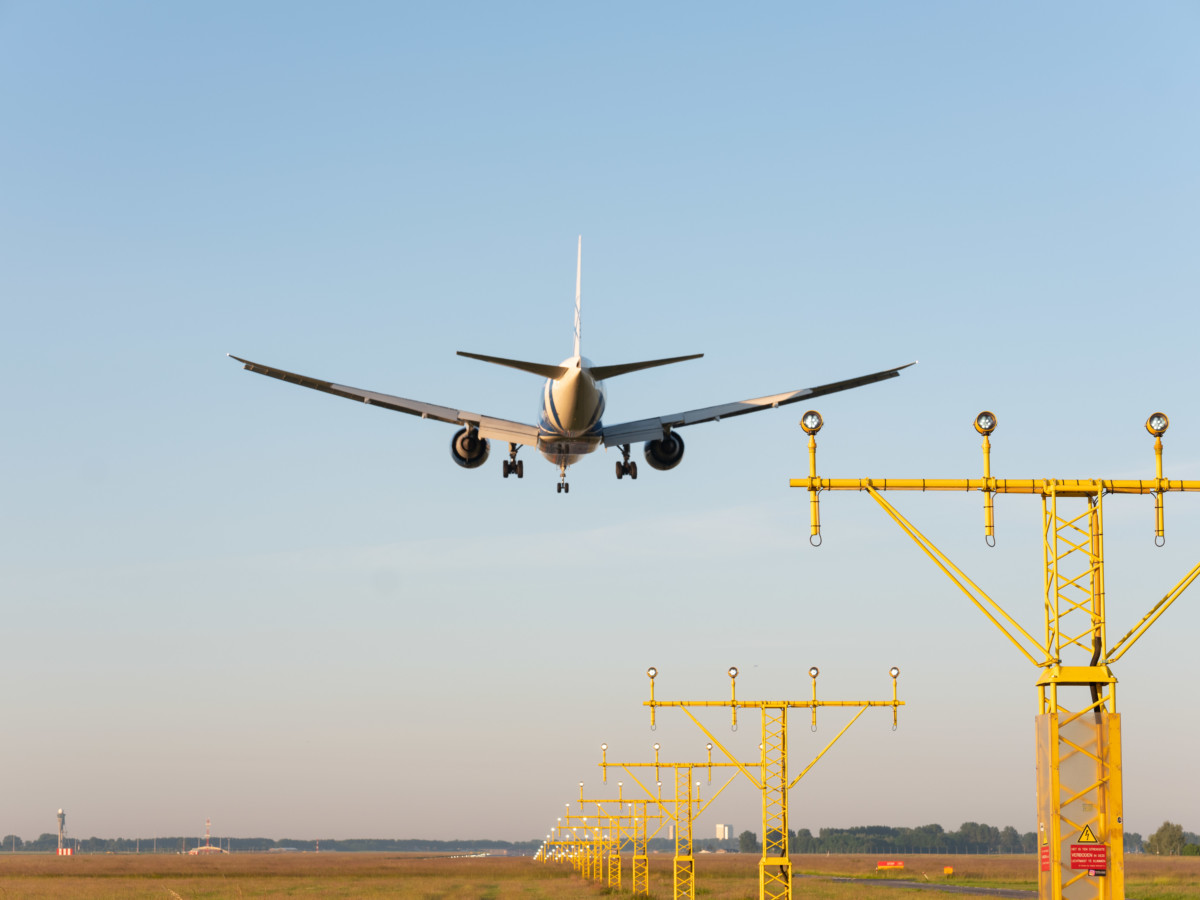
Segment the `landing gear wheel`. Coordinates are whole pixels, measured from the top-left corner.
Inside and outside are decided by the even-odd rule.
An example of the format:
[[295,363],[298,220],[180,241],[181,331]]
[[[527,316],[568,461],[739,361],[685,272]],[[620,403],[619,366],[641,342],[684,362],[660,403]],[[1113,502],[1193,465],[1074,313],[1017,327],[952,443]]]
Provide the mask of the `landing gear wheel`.
[[565,493],[569,493],[569,483],[563,483],[563,489]]
[[507,479],[510,474],[510,465],[509,461],[502,461],[502,471],[503,477]]
[[555,492],[561,493],[563,489],[563,483],[559,483],[556,487],[557,487],[557,491]]
[[622,479],[625,473],[625,464],[621,462],[617,462],[615,467],[616,477],[620,481]]
[[519,480],[523,478],[523,460],[518,460],[515,464],[515,472]]
[[637,462],[629,462],[627,465],[627,472],[632,480],[636,480],[638,476]]

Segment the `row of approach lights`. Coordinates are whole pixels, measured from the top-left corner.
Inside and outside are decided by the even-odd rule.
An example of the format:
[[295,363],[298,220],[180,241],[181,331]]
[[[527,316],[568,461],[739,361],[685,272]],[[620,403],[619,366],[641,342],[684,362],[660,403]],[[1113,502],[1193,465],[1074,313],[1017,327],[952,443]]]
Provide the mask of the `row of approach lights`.
[[[652,666],[647,669],[646,675],[653,681],[656,677],[659,670]],[[728,670],[728,674],[731,679],[736,679],[739,673],[738,667],[732,666]],[[819,674],[819,667],[813,666],[807,671],[811,678],[816,679]],[[889,671],[889,675],[894,679],[898,678],[900,671],[899,667],[892,666]]]
[[[1169,418],[1165,413],[1155,412],[1147,419],[1145,426],[1148,432],[1157,438],[1161,438],[1169,426]],[[977,415],[974,421],[974,427],[979,434],[986,436],[990,435],[995,429],[997,424],[997,418],[994,413],[985,410]],[[823,425],[823,419],[819,412],[812,409],[804,413],[800,421],[800,426],[806,434],[813,435],[820,431]]]

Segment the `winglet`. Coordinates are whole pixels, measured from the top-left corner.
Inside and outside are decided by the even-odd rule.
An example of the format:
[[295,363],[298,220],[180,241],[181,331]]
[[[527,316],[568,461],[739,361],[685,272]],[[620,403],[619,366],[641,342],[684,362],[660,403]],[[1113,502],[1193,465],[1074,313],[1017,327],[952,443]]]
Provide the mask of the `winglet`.
[[581,354],[581,270],[582,248],[582,238],[580,234],[578,241],[577,274],[575,301],[574,336],[574,357],[578,360]]

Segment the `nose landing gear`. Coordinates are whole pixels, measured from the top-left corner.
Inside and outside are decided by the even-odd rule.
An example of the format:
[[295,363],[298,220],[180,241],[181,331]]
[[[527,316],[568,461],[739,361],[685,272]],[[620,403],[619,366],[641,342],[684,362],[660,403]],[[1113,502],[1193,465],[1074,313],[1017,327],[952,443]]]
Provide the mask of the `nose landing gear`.
[[625,444],[621,446],[623,461],[616,463],[615,471],[618,481],[627,475],[633,480],[637,480],[637,463],[630,461],[630,444]]
[[565,463],[561,463],[559,467],[560,469],[560,481],[557,487],[557,493],[569,493],[569,483],[566,482],[566,471],[567,467]]

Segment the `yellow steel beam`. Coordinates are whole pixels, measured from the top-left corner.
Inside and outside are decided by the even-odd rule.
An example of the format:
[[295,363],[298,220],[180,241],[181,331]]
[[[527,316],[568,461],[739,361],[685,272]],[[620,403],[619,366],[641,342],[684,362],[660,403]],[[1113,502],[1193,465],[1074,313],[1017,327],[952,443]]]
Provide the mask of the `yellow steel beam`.
[[[922,533],[874,488],[869,488],[869,494],[934,563],[953,581],[972,603],[1036,667],[1051,664],[1049,648],[1040,644],[1008,613],[957,566],[928,538]],[[1039,652],[1044,656],[1040,661],[998,620],[997,615],[1006,621]]]
[[789,479],[789,486],[817,491],[856,491],[865,492],[872,489],[881,491],[952,492],[985,492],[1034,495],[1057,493],[1061,496],[1086,496],[1099,493],[1144,495],[1171,492],[1200,491],[1200,481],[1163,479],[1052,479],[1046,478],[1008,479],[986,478],[946,479],[914,478],[869,478],[847,479],[809,477]]
[[1112,663],[1119,659],[1173,603],[1200,575],[1200,563],[1198,563],[1123,637],[1105,654],[1107,662]]

